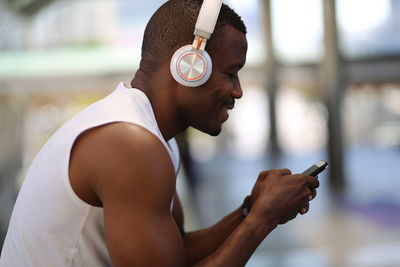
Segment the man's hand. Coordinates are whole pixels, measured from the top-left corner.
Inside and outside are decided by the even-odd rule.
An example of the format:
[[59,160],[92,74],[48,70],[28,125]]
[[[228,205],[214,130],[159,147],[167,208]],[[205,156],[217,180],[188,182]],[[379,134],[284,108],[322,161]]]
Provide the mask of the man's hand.
[[261,188],[263,183],[267,177],[271,170],[267,170],[262,172],[261,172],[258,177],[256,182],[253,187],[250,197],[250,206],[251,208],[257,199],[260,193]]
[[272,170],[261,172],[253,188],[250,200],[251,212],[252,213],[258,216],[270,218],[278,224],[282,224],[296,217],[298,213],[305,214],[309,208],[309,201],[313,199],[316,195],[316,189],[319,185],[319,181],[315,177],[307,176],[301,174],[291,175],[290,170],[286,169],[280,170]]

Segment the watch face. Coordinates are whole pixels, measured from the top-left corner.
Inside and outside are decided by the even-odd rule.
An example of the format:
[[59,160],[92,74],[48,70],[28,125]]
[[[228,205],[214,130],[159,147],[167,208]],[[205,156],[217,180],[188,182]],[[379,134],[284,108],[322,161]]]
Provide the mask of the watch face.
[[245,217],[249,214],[250,208],[250,195],[248,196],[246,196],[242,205],[242,209],[241,212],[244,217]]
[[248,208],[243,208],[242,211],[242,215],[246,217],[247,216],[249,212]]

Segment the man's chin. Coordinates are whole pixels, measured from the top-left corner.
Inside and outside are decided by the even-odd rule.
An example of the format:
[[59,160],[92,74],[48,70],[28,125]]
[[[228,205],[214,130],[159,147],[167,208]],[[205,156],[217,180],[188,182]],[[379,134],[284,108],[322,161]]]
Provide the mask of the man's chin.
[[209,132],[207,133],[211,136],[217,136],[221,133],[221,129],[218,131]]
[[221,132],[221,127],[214,129],[208,129],[193,127],[196,129],[202,132],[211,136],[218,136]]
[[203,131],[206,133],[210,135],[211,136],[217,136],[221,133],[222,129],[220,126],[219,128],[215,129],[210,129],[207,131]]

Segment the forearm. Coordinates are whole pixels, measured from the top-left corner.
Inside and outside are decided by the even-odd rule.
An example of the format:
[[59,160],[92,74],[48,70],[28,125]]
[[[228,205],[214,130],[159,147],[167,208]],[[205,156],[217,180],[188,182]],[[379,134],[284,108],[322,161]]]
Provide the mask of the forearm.
[[202,267],[209,266],[244,266],[257,247],[265,238],[277,225],[277,223],[271,222],[260,222],[256,217],[249,215],[228,237],[215,252],[194,266]]
[[183,238],[185,246],[186,256],[186,262],[189,267],[207,257],[216,251],[228,237],[243,221],[243,216],[241,213],[241,209],[239,208],[225,217],[220,221],[216,224],[208,228],[192,232],[185,234]]

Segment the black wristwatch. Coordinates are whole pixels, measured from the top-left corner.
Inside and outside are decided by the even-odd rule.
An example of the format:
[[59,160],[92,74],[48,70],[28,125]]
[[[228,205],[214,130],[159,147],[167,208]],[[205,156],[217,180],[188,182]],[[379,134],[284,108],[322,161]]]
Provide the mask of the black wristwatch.
[[250,201],[251,195],[247,195],[249,196],[246,196],[242,204],[241,208],[241,212],[244,217],[245,217],[249,214],[250,210]]

